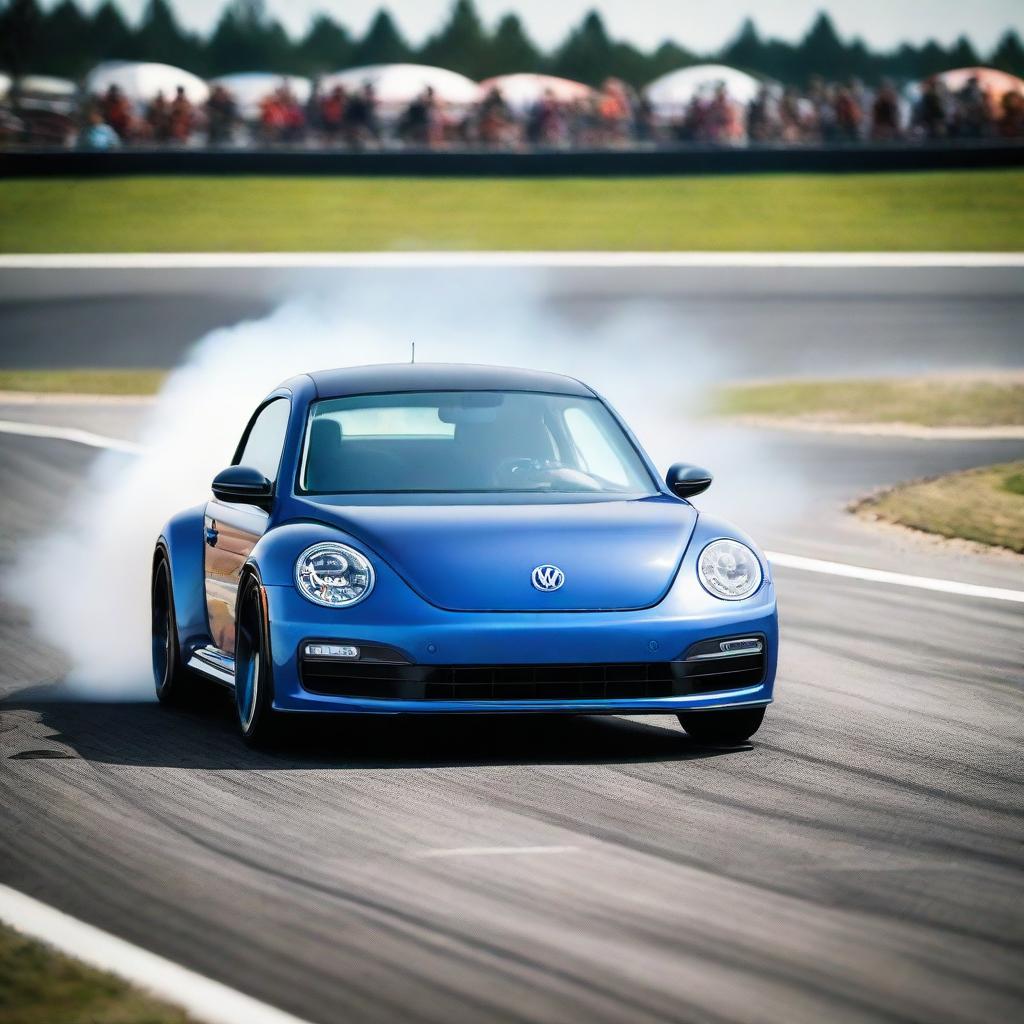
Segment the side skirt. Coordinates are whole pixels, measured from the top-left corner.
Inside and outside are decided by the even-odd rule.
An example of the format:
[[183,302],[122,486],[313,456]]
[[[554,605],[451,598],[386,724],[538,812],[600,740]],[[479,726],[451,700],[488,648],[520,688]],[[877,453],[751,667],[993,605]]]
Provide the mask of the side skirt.
[[233,690],[235,686],[235,667],[233,658],[211,645],[195,648],[185,667]]

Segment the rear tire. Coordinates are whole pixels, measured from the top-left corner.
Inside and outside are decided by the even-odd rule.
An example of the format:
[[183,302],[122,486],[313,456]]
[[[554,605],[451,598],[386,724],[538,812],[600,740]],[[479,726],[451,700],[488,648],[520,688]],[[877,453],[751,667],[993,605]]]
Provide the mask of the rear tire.
[[272,663],[269,653],[269,640],[260,589],[254,579],[243,585],[238,605],[236,619],[235,676],[235,701],[240,731],[244,742],[255,747],[271,746],[281,739],[281,715],[272,709],[274,692]]
[[170,570],[166,556],[162,554],[157,558],[154,566],[151,601],[152,615],[152,664],[156,694],[160,703],[169,706],[183,707],[195,704],[201,690],[201,681],[184,666],[179,647]]
[[681,712],[677,716],[682,726],[689,736],[697,742],[712,745],[735,746],[745,742],[756,733],[764,718],[766,709],[763,707],[731,710]]

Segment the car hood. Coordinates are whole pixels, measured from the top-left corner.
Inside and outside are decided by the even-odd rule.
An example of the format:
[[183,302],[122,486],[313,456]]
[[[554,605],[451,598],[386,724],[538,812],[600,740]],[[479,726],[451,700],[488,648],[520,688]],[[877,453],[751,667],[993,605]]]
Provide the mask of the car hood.
[[[669,589],[698,517],[693,507],[669,496],[657,496],[640,499],[551,504],[354,506],[340,504],[338,497],[303,501],[314,518],[335,526],[387,561],[420,595],[435,606],[454,611],[525,611],[529,612],[619,610],[648,607],[659,602]],[[555,591],[540,591],[531,582],[534,568],[552,564],[564,573],[564,584]]]

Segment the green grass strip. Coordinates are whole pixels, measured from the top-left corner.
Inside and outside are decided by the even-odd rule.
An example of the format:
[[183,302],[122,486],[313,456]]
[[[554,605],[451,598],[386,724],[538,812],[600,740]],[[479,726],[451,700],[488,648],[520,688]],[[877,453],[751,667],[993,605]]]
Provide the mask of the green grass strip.
[[115,976],[95,970],[5,926],[0,924],[0,1024],[150,1024],[189,1024],[193,1019],[180,1010],[166,1005],[132,987]]
[[62,369],[58,370],[0,370],[0,391],[129,396],[156,394],[165,379],[167,371],[160,370],[104,369]]
[[1017,372],[1002,375],[949,377],[922,377],[895,379],[803,380],[729,386],[716,395],[715,411],[721,414],[804,419],[824,425],[850,423],[898,423],[934,427],[983,427],[1024,425],[1024,377]]
[[1009,170],[830,175],[796,174],[641,178],[475,179],[315,177],[127,177],[76,179],[10,179],[0,182],[0,251],[29,253],[66,252],[514,250],[789,251],[1015,251],[1024,249],[1024,171]]
[[857,510],[888,522],[936,534],[948,538],[959,538],[1024,553],[1024,460],[951,474],[932,480],[903,485],[862,503]]

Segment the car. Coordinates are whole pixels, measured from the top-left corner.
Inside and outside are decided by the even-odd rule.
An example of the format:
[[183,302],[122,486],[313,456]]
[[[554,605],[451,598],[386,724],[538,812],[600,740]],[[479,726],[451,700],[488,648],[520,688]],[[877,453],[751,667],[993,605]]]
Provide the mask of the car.
[[283,383],[258,405],[242,435],[230,466],[213,478],[211,500],[171,517],[156,541],[152,570],[152,646],[156,696],[165,704],[188,703],[210,681],[232,689],[241,736],[251,744],[269,743],[303,712],[354,714],[672,714],[698,743],[740,744],[757,730],[772,699],[778,648],[777,608],[770,565],[749,537],[690,502],[712,483],[709,471],[679,462],[663,478],[623,420],[600,394],[574,378],[546,372],[486,366],[412,363],[348,368],[302,374]]

